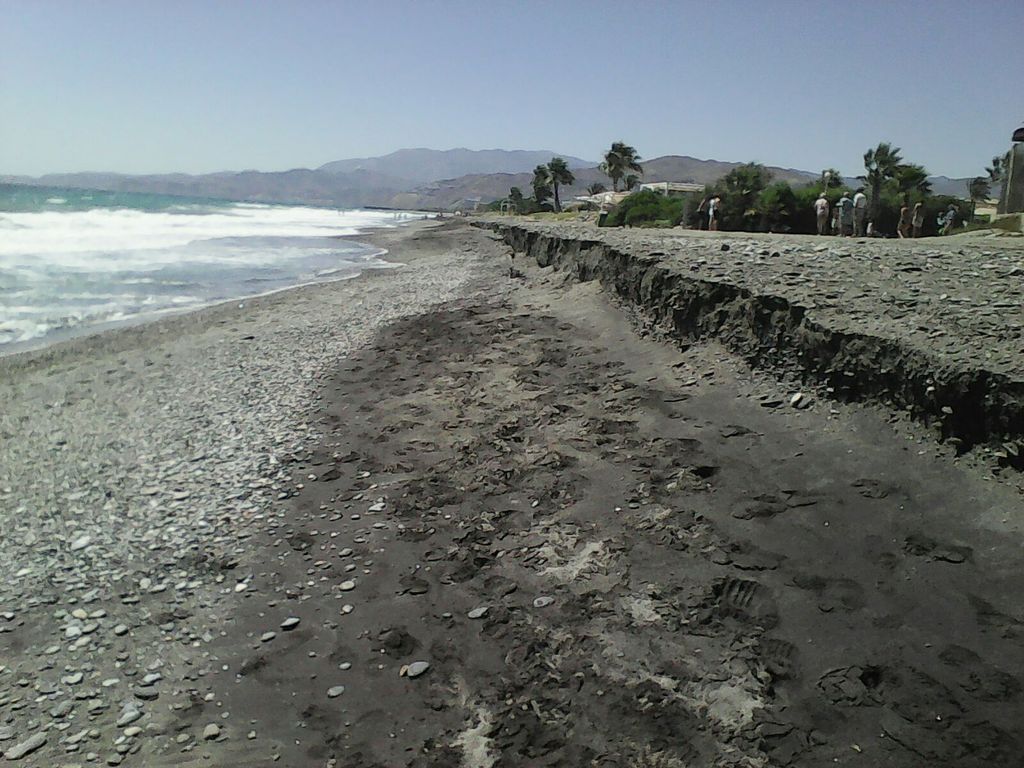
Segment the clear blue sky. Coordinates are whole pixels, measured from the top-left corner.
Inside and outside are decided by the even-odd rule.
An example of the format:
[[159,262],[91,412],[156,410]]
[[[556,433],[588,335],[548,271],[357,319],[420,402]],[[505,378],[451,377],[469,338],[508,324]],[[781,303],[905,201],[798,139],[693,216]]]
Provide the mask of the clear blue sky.
[[645,157],[674,154],[820,170],[831,165],[850,175],[861,172],[863,150],[881,140],[890,140],[935,174],[976,176],[1024,121],[1024,0],[914,0],[695,2],[532,0],[453,2],[364,0],[360,2],[185,0],[0,0],[0,174],[104,170],[132,173],[313,167],[338,158],[383,154],[405,146],[548,149],[596,160],[613,139],[627,140]]

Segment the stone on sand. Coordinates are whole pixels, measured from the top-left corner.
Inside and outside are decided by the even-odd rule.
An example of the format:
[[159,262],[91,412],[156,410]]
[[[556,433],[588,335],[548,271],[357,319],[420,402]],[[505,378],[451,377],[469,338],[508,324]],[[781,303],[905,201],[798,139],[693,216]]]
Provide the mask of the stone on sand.
[[47,740],[47,735],[44,733],[36,733],[4,752],[4,758],[11,761],[20,760],[43,746]]

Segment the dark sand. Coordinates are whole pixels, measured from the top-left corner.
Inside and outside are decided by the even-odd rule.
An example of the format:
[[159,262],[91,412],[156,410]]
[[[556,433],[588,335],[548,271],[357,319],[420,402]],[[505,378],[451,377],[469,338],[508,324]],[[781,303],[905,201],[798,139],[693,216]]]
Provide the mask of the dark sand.
[[[1015,478],[996,479],[878,406],[838,405],[805,390],[804,408],[789,407],[796,389],[764,372],[753,373],[714,342],[681,349],[643,336],[599,288],[516,260],[526,279],[509,280],[506,262],[495,264],[492,289],[387,328],[372,347],[344,361],[313,414],[325,442],[296,466],[287,518],[253,540],[237,572],[255,574],[229,611],[204,667],[222,671],[218,704],[197,698],[175,717],[186,733],[231,712],[223,739],[164,754],[158,764],[234,766],[787,766],[1018,766],[1024,763],[1024,572],[1021,568],[1022,497]],[[401,674],[404,664],[429,661],[429,671],[413,680]],[[302,620],[291,632],[278,627],[289,615]]]

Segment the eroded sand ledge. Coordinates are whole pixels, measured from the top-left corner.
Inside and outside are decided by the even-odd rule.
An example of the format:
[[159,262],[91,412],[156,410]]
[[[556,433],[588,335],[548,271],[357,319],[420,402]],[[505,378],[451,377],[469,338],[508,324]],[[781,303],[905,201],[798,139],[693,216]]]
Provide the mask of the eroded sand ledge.
[[499,233],[516,252],[568,271],[582,281],[597,280],[648,315],[670,337],[683,341],[715,337],[753,366],[794,371],[807,380],[832,388],[835,398],[849,401],[874,400],[905,411],[938,431],[941,438],[960,440],[964,449],[984,443],[1004,452],[1001,443],[1024,438],[1024,349],[1021,345],[1022,314],[1019,296],[1024,250],[1000,243],[965,250],[956,240],[907,243],[700,233],[600,230],[592,226],[504,219],[486,219],[478,223]]

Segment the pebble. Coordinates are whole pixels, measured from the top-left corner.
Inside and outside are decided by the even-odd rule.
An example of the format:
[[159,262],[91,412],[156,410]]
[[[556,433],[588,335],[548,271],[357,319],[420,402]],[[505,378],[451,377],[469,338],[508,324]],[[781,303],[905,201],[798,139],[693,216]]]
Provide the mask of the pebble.
[[218,725],[214,724],[209,724],[204,729],[202,734],[203,740],[213,740],[217,738],[221,735],[221,731]]
[[70,546],[70,551],[78,551],[83,549],[89,545],[92,541],[92,537],[88,535],[83,535],[73,540]]
[[467,615],[469,619],[480,619],[488,612],[489,608],[488,606],[481,607],[475,608],[469,611]]
[[128,633],[129,627],[123,624],[119,624],[114,627],[113,631],[116,636],[122,636]]
[[21,759],[35,751],[44,745],[47,741],[47,735],[44,733],[36,733],[4,752],[4,759],[13,761]]
[[124,709],[116,722],[116,727],[121,728],[127,726],[137,721],[142,717],[142,713],[139,709],[129,706]]
[[298,626],[302,619],[295,617],[289,617],[282,622],[280,626],[281,630],[289,631],[293,629]]
[[421,676],[430,668],[430,663],[423,661],[417,661],[410,664],[406,667],[406,675],[410,678],[415,678]]
[[261,635],[261,642],[265,643],[270,641],[276,638],[276,632],[271,631],[267,631]]
[[328,689],[327,694],[328,698],[336,698],[342,695],[345,691],[345,685],[338,685],[332,687]]
[[354,581],[350,580],[346,580],[339,585],[339,589],[342,591],[350,591],[354,589],[356,585]]
[[537,598],[533,602],[533,606],[536,608],[543,608],[549,606],[554,603],[554,598],[547,596],[542,596]]

